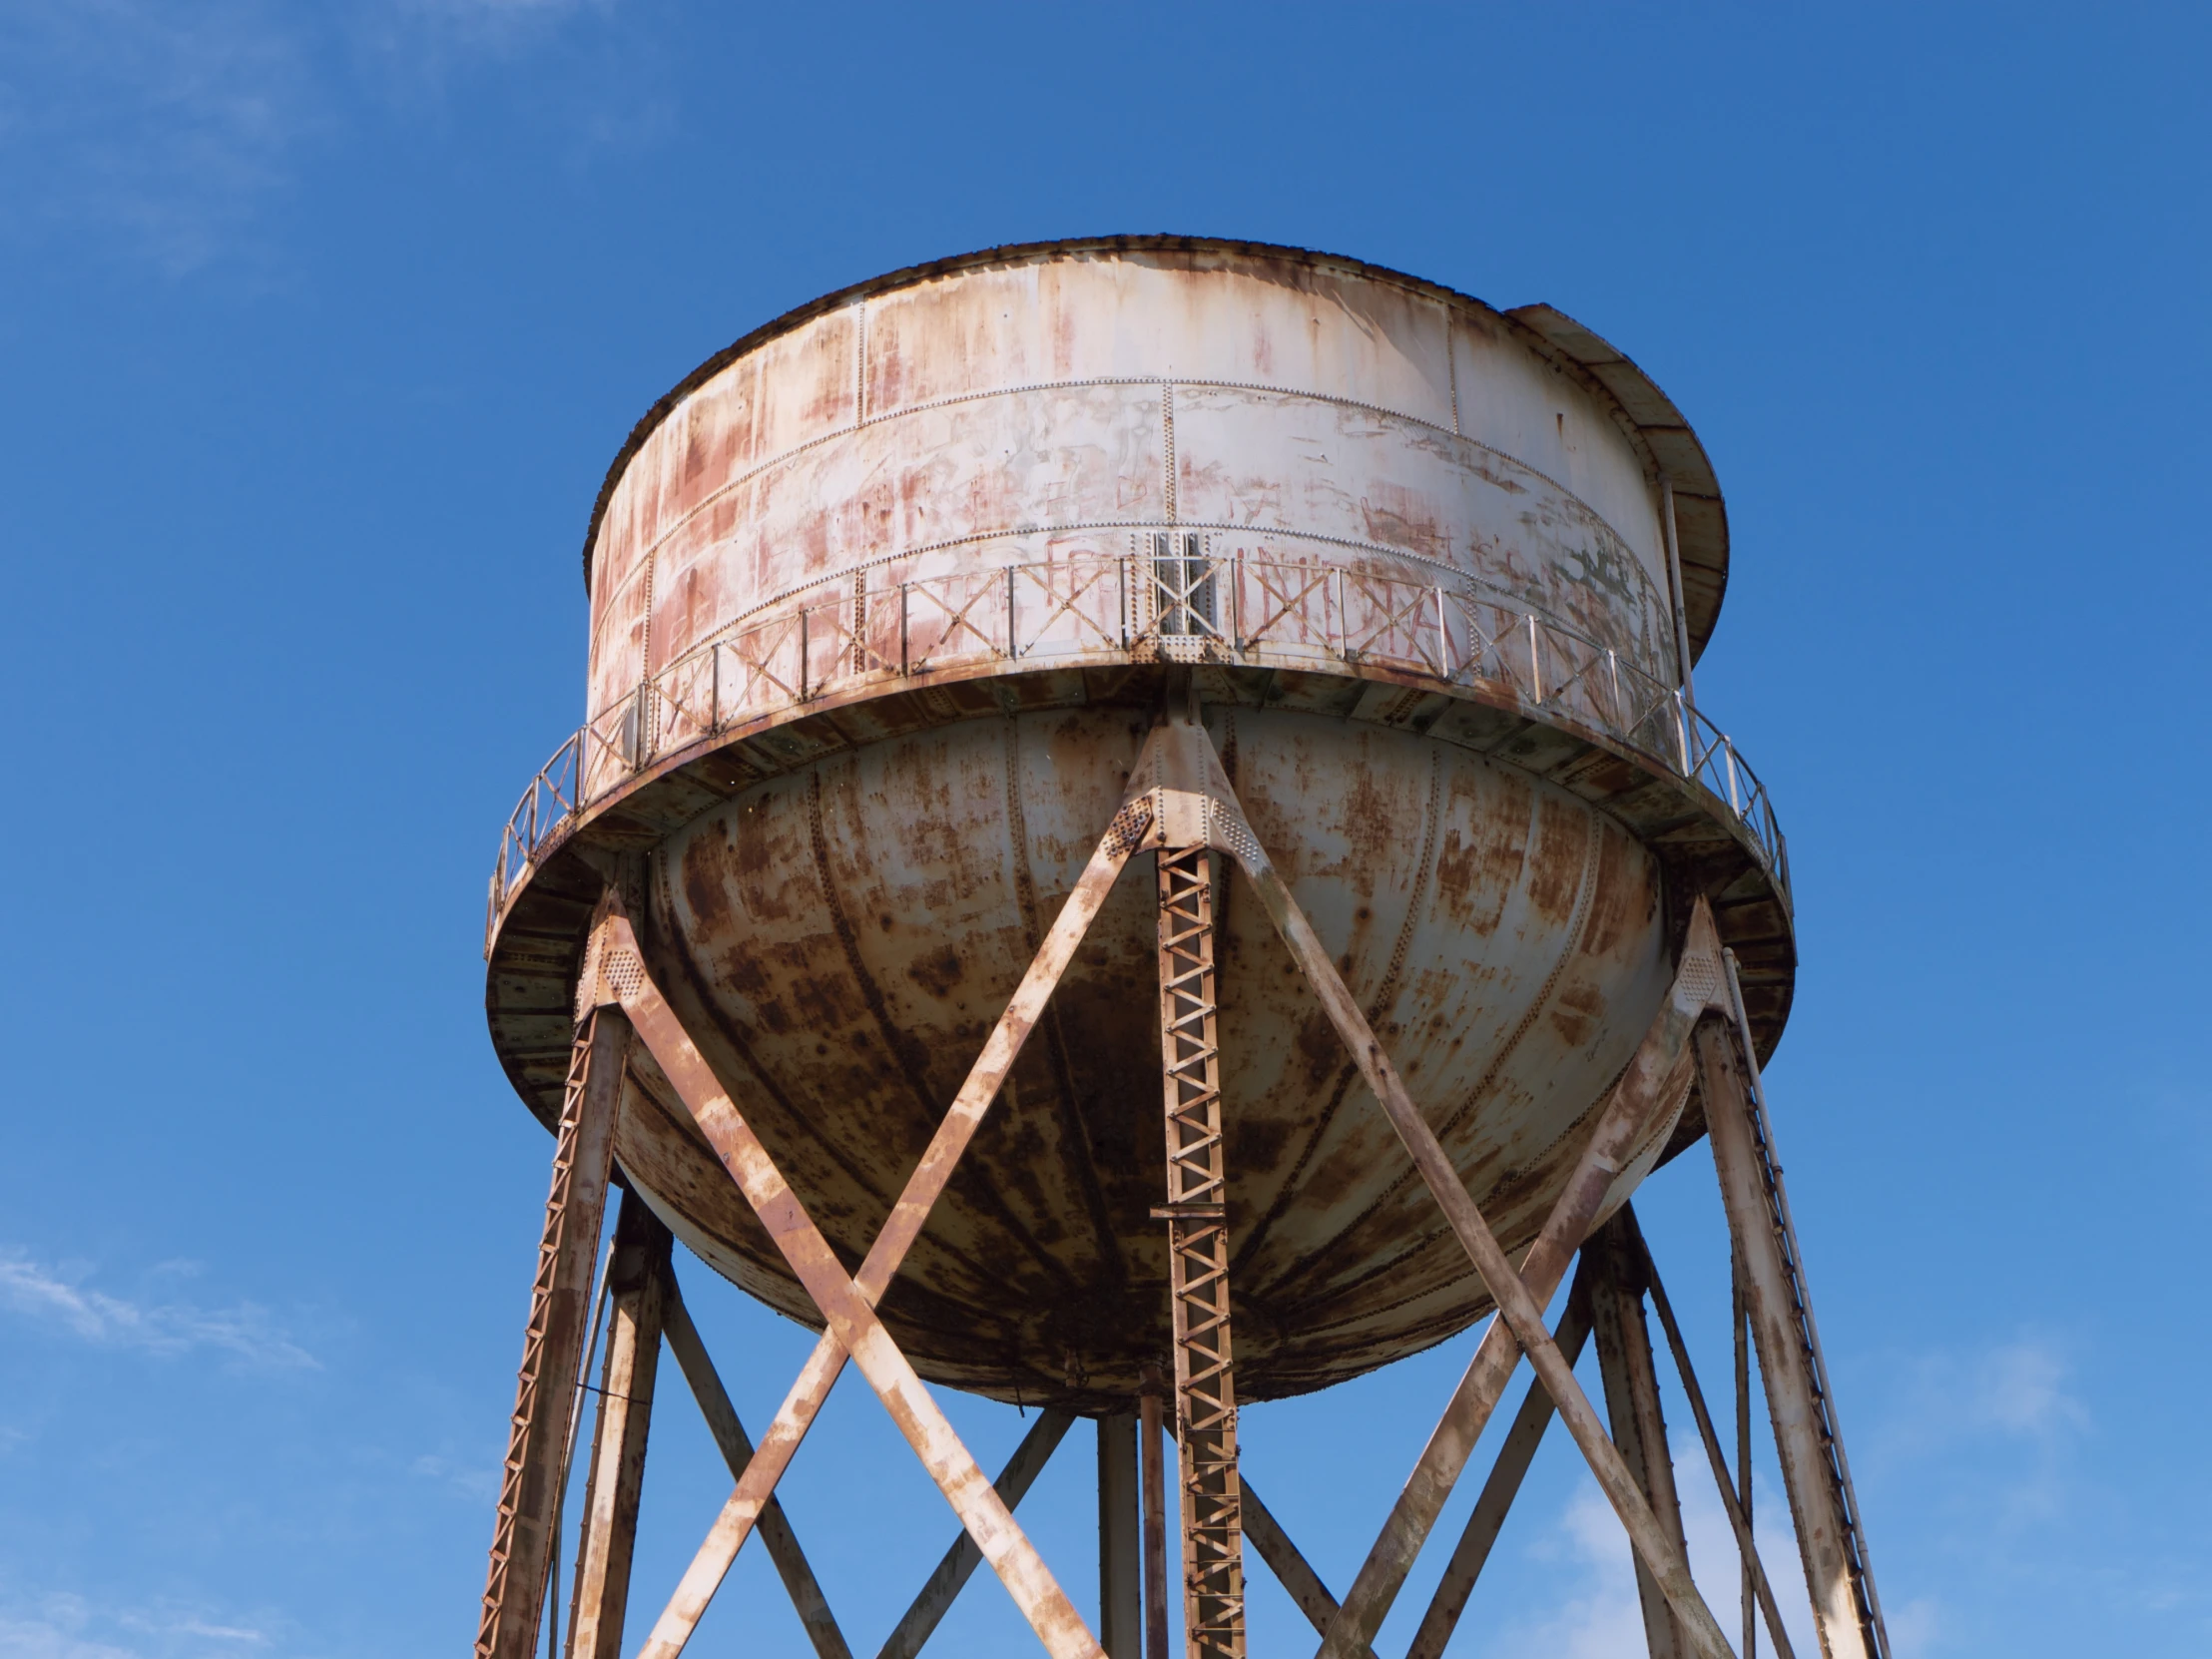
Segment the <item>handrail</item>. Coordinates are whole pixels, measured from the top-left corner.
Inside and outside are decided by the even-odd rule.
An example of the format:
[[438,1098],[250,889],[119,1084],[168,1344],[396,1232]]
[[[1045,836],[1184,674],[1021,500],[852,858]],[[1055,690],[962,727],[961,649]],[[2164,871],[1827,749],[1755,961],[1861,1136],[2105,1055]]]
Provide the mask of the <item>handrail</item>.
[[1674,687],[1591,638],[1535,611],[1509,609],[1463,588],[1407,581],[1345,567],[1232,556],[1217,558],[1088,557],[954,572],[872,588],[866,569],[826,581],[704,641],[602,711],[563,743],[532,781],[505,826],[488,895],[486,951],[513,886],[585,809],[660,758],[722,733],[871,682],[892,684],[989,661],[1121,662],[1143,660],[1374,665],[1451,686],[1504,688],[1531,714],[1564,714],[1704,790],[1744,828],[1788,904],[1788,848],[1766,788],[1724,735]]

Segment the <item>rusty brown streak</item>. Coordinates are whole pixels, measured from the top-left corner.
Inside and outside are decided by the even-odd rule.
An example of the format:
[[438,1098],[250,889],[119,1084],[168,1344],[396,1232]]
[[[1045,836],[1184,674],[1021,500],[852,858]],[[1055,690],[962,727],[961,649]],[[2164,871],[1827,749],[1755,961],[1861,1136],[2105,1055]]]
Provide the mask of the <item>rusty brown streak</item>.
[[1780,1659],[1794,1659],[1794,1653],[1782,1622],[1780,1612],[1756,1546],[1750,1521],[1739,1502],[1702,1390],[1694,1373],[1685,1343],[1647,1245],[1631,1216],[1627,1225],[1644,1270],[1648,1290],[1663,1329],[1735,1535],[1745,1568],[1751,1575],[1754,1588]]
[[[664,1333],[734,1479],[742,1479],[755,1449],[691,1320],[671,1272],[665,1286]],[[852,1659],[851,1653],[780,1503],[772,1496],[764,1506],[756,1523],[764,1544],[820,1659]]]
[[[623,995],[623,1008],[787,1261],[824,1315],[842,1349],[854,1361],[1050,1652],[1071,1659],[1103,1655],[1080,1617],[923,1384],[849,1277],[643,968],[641,964]],[[635,953],[637,944],[625,921],[610,923],[610,946]],[[664,1641],[658,1629],[645,1652],[658,1658]]]
[[[1423,1546],[1517,1365],[1521,1348],[1504,1322],[1491,1323],[1331,1627],[1321,1652],[1338,1659],[1373,1641]],[[1704,1002],[1680,973],[1613,1091],[1541,1233],[1522,1261],[1519,1276],[1534,1302],[1548,1303],[1625,1163],[1659,1111],[1687,1084],[1688,1038]],[[1717,937],[1702,898],[1684,944],[1685,963],[1695,954],[1717,976]]]
[[[1107,896],[1149,820],[1149,809],[1140,798],[1127,800],[1093,854],[878,1235],[848,1290],[871,1308],[890,1283],[1010,1070],[1030,1030]],[[822,1337],[656,1626],[640,1659],[676,1659],[820,1410],[848,1355],[833,1324]]]
[[[1552,1401],[1540,1383],[1532,1381],[1409,1648],[1406,1659],[1440,1659],[1536,1452],[1553,1412]],[[1589,1288],[1579,1273],[1553,1340],[1570,1366],[1577,1361],[1591,1331]]]
[[1669,1539],[1550,1337],[1541,1306],[1522,1281],[1467,1193],[1433,1132],[1412,1101],[1285,882],[1258,850],[1256,840],[1237,855],[1279,931],[1363,1073],[1499,1309],[1502,1323],[1529,1359],[1645,1563],[1702,1659],[1731,1659],[1731,1649],[1691,1577],[1687,1560]]

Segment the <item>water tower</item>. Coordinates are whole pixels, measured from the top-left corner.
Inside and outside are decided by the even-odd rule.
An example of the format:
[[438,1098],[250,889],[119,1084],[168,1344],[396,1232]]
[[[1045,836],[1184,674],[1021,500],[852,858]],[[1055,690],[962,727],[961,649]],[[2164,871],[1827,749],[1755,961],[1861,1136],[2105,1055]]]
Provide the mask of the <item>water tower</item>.
[[[678,1654],[739,1549],[760,1533],[822,1655],[851,1651],[773,1493],[848,1359],[937,1480],[964,1529],[882,1652],[913,1654],[978,1563],[992,1567],[1053,1656],[1165,1659],[1172,1596],[1190,1659],[1243,1655],[1246,1546],[1286,1583],[1331,1659],[1366,1653],[1524,1353],[1535,1374],[1413,1647],[1440,1654],[1540,1435],[1559,1416],[1630,1533],[1653,1654],[1732,1651],[1688,1571],[1645,1305],[1657,1310],[1743,1551],[1743,1649],[1789,1591],[1749,1547],[1750,1352],[1756,1352],[1824,1653],[1886,1659],[1888,1650],[1758,1077],[1788,1013],[1795,963],[1786,848],[1761,783],[1697,706],[1689,668],[1715,626],[1728,570],[1724,505],[1703,449],[1667,396],[1606,341],[1544,304],[1501,312],[1437,285],[1331,256],[1202,239],[1129,238],[1006,248],[894,274],[793,310],[710,359],[647,412],[612,465],[585,536],[589,719],[531,785],[507,828],[489,897],[487,1012],[501,1062],[557,1147],[477,1653]],[[1427,1446],[1341,1602],[1295,1548],[1237,1460],[1238,1405],[1321,1388],[1455,1337],[1494,1311]],[[1736,1445],[1723,1447],[1627,1201],[1649,1171],[1706,1140],[1736,1245]],[[671,1599],[628,1619],[630,1550],[664,1339],[724,1449],[736,1490]],[[668,1267],[675,1244],[822,1336],[757,1444],[732,1410]],[[1022,1491],[1076,1416],[1098,1419],[1101,1606],[1077,1609],[1013,1516]],[[951,1431],[931,1383],[1045,1408],[995,1483]],[[571,1471],[586,1482],[573,1558],[557,1535]],[[1605,1388],[1594,1406],[1569,1369],[1594,1335]],[[622,1195],[605,1270],[596,1267],[609,1187]]]

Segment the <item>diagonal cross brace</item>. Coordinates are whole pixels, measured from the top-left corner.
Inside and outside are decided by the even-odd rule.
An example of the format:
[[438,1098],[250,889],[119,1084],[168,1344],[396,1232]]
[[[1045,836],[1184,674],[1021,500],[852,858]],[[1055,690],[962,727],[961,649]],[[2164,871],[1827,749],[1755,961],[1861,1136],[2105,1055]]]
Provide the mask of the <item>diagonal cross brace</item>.
[[[1690,1035],[1722,979],[1719,943],[1709,910],[1701,898],[1692,916],[1675,979],[1659,1012],[1611,1093],[1547,1221],[1520,1264],[1519,1275],[1539,1304],[1550,1300],[1624,1170],[1668,1125],[1691,1084]],[[1520,1347],[1502,1321],[1492,1321],[1328,1632],[1322,1652],[1330,1659],[1344,1659],[1374,1639],[1433,1527],[1518,1363]]]
[[[1147,757],[1141,755],[1123,804],[1071,892],[853,1279],[846,1282],[851,1294],[870,1309],[890,1284],[1021,1051],[1026,1038],[1127,861],[1153,824]],[[647,1641],[639,1659],[673,1659],[680,1654],[824,1403],[848,1355],[834,1324],[822,1337]],[[1071,1644],[1051,1651],[1095,1656],[1097,1645],[1077,1619]],[[619,988],[603,983],[585,988],[594,999],[619,1000]],[[631,954],[643,978],[643,961]]]
[[[1549,1335],[1541,1305],[1511,1265],[1338,972],[1332,958],[1257,840],[1203,729],[1186,720],[1166,727],[1179,768],[1203,772],[1202,804],[1211,843],[1236,857],[1286,944],[1499,1309],[1499,1322],[1526,1355],[1671,1609],[1681,1621],[1696,1659],[1733,1659],[1729,1645],[1691,1577],[1688,1561],[1663,1528]],[[1167,797],[1162,809],[1172,816],[1177,804]]]
[[[856,1287],[648,974],[628,920],[618,914],[607,921],[606,976],[614,981],[633,1026],[826,1321],[830,1336],[859,1369],[1051,1654],[1104,1659],[1095,1639],[874,1312],[873,1301]],[[664,1642],[657,1628],[644,1653],[657,1659]]]
[[[948,1548],[877,1654],[875,1659],[915,1659],[952,1605],[981,1559],[972,1537],[963,1531]],[[1010,1509],[1018,1506],[1075,1419],[1064,1411],[1044,1410],[1024,1436],[993,1485]]]
[[[677,1361],[734,1479],[742,1479],[755,1449],[687,1311],[672,1271],[664,1288],[664,1336]],[[851,1653],[781,1504],[772,1496],[760,1514],[756,1527],[819,1659],[852,1659]]]

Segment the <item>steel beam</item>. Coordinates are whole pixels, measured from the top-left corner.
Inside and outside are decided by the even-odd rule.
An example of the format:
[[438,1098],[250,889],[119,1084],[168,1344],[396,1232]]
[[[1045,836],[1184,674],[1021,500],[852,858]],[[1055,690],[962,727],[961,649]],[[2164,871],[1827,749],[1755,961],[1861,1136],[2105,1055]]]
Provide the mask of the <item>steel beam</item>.
[[[982,1559],[971,1536],[963,1531],[939,1560],[925,1584],[880,1649],[876,1659],[915,1659]],[[994,1483],[994,1490],[1010,1512],[1017,1507],[1074,1421],[1068,1413],[1046,1409],[1027,1432]]]
[[[885,1292],[1010,1071],[1046,1002],[1129,857],[1152,824],[1150,793],[1134,779],[1129,791],[912,1174],[849,1287],[869,1308]],[[671,1659],[682,1650],[819,1412],[848,1356],[833,1323],[819,1342],[655,1627],[642,1659]]]
[[574,1659],[619,1659],[664,1319],[664,1288],[670,1276],[672,1234],[633,1193],[623,1193],[607,1279],[611,1305],[606,1351],[598,1384],[594,1434],[588,1469],[567,1650]]
[[[1749,1622],[1748,1604],[1754,1601],[1764,1610],[1779,1659],[1794,1659],[1794,1654],[1754,1539],[1749,1509],[1732,1486],[1729,1471],[1681,1332],[1650,1253],[1630,1217],[1631,1240],[1643,1265],[1645,1286],[1663,1328],[1681,1382],[1739,1547],[1742,1582],[1747,1603],[1747,1624],[1743,1642],[1744,1659],[1754,1659],[1757,1627]],[[1739,1440],[1741,1490],[1750,1489],[1748,1413],[1739,1418],[1744,1425]]]
[[1220,1086],[1211,853],[1202,838],[1192,845],[1162,848],[1157,857],[1160,1021],[1165,1106],[1167,1205],[1153,1213],[1168,1223],[1184,1595],[1184,1638],[1189,1659],[1245,1659],[1244,1595],[1229,1275],[1230,1248]]
[[[1555,1410],[1540,1382],[1532,1381],[1407,1652],[1407,1659],[1441,1659]],[[1554,1340],[1567,1364],[1575,1365],[1587,1340],[1590,1326],[1590,1292],[1579,1271]]]
[[1737,1032],[1729,1022],[1715,1019],[1701,1026],[1695,1039],[1711,1147],[1734,1244],[1744,1272],[1747,1309],[1820,1641],[1827,1659],[1888,1659],[1888,1648],[1856,1535],[1855,1517],[1811,1324],[1811,1313],[1772,1145],[1771,1127],[1751,1090]]
[[1143,1659],[1142,1503],[1138,1473],[1137,1418],[1133,1413],[1117,1413],[1096,1419],[1100,1563],[1100,1639],[1109,1659]]
[[1143,1506],[1143,1585],[1145,1630],[1144,1659],[1170,1659],[1166,1553],[1166,1511],[1163,1418],[1168,1387],[1159,1366],[1149,1363],[1140,1370],[1140,1464]]
[[[1590,1270],[1591,1317],[1612,1438],[1674,1544],[1686,1554],[1686,1545],[1650,1338],[1644,1316],[1642,1260],[1627,1237],[1632,1214],[1625,1206],[1584,1245],[1584,1259]],[[1685,1643],[1677,1623],[1648,1568],[1639,1560],[1634,1564],[1650,1659],[1684,1659]]]
[[[734,1480],[743,1478],[756,1450],[693,1324],[672,1272],[664,1293],[664,1334]],[[771,1495],[759,1515],[757,1529],[819,1659],[852,1659],[852,1655],[779,1500]]]
[[[1709,907],[1701,899],[1694,909],[1670,991],[1604,1106],[1545,1226],[1520,1263],[1519,1275],[1537,1301],[1547,1303],[1626,1167],[1669,1129],[1691,1085],[1694,1066],[1688,1050],[1690,1033],[1721,990],[1724,969]],[[1343,1659],[1377,1634],[1468,1460],[1518,1362],[1520,1348],[1504,1322],[1492,1321],[1366,1560],[1322,1649],[1325,1659]]]
[[561,1497],[571,1411],[581,1364],[630,1029],[621,1011],[587,1006],[575,1033],[518,1382],[475,1652],[479,1659],[529,1659],[538,1633]]
[[[854,1283],[653,981],[626,917],[617,913],[607,920],[602,974],[679,1099],[824,1317],[838,1348],[851,1358],[1050,1653],[1057,1659],[1104,1659],[1096,1640],[874,1312],[874,1299]],[[641,1659],[674,1659],[696,1624],[695,1617],[679,1631],[655,1631]]]
[[1499,1309],[1500,1318],[1529,1359],[1627,1532],[1684,1625],[1696,1659],[1731,1659],[1728,1644],[1690,1574],[1687,1558],[1667,1535],[1550,1338],[1542,1310],[1497,1241],[1339,974],[1333,959],[1258,842],[1201,728],[1193,728],[1210,771],[1205,809],[1209,834],[1241,864],[1275,926],[1411,1158],[1412,1163]]
[[[1739,1505],[1747,1534],[1754,1535],[1753,1515],[1752,1417],[1750,1380],[1750,1333],[1742,1264],[1731,1242],[1731,1318],[1733,1330],[1736,1439]],[[1742,1561],[1740,1584],[1744,1632],[1743,1659],[1756,1659],[1755,1589],[1750,1555]]]

